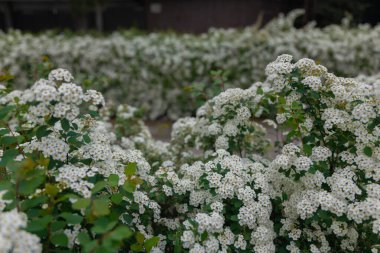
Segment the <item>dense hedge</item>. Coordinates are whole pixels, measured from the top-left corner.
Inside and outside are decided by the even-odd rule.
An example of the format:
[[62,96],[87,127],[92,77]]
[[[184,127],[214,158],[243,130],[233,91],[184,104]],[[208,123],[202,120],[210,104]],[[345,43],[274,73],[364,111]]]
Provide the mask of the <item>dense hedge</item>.
[[230,87],[246,88],[256,81],[261,81],[265,77],[263,70],[268,63],[279,54],[284,53],[292,54],[297,59],[308,57],[325,63],[327,67],[339,75],[352,77],[361,74],[374,74],[380,70],[380,26],[372,27],[365,25],[350,27],[346,24],[328,26],[324,28],[317,28],[311,23],[301,28],[295,28],[292,23],[300,11],[295,11],[285,17],[281,16],[262,28],[252,27],[241,29],[212,29],[207,33],[199,35],[164,33],[143,34],[131,31],[115,32],[107,36],[85,35],[68,35],[49,32],[37,35],[15,31],[8,33],[0,33],[0,69],[8,68],[11,74],[16,76],[15,82],[18,87],[29,85],[28,80],[38,72],[37,63],[46,55],[53,65],[66,68],[75,73],[79,81],[89,84],[117,102],[125,102],[146,109],[148,118],[155,118],[166,115],[174,119],[192,112],[197,108],[189,94],[189,86],[195,83],[210,83],[210,70],[226,69]]

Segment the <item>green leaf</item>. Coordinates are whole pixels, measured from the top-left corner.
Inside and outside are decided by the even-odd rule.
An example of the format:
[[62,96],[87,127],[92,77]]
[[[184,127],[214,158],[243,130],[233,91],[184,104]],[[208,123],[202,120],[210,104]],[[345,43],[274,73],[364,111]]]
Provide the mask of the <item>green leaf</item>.
[[90,136],[89,138],[89,134],[88,136],[87,134],[83,136],[83,141],[87,143],[90,143],[91,141]]
[[69,121],[65,118],[61,119],[61,125],[63,130],[67,132],[68,131],[70,130],[70,125]]
[[123,200],[123,196],[121,194],[117,193],[115,195],[114,193],[111,197],[111,201],[116,204],[120,204],[122,201]]
[[15,108],[17,107],[12,105],[7,105],[9,106],[6,106],[0,109],[0,119],[4,119],[8,113],[14,109]]
[[84,244],[83,245],[83,252],[86,253],[91,253],[89,252],[93,253],[98,247],[98,241],[96,240],[92,240],[94,241],[90,241]]
[[67,194],[66,194],[62,196],[57,199],[56,199],[55,203],[63,202],[64,201],[68,199],[77,199],[78,197],[78,196],[74,194],[69,193]]
[[54,218],[50,215],[48,215],[41,218],[35,219],[31,221],[29,221],[27,228],[28,231],[30,232],[34,232],[42,230],[47,228],[47,226],[53,219]]
[[205,241],[207,239],[208,235],[207,231],[206,231],[202,233],[201,236],[201,241]]
[[303,145],[303,150],[306,155],[309,156],[311,155],[312,151],[312,147],[310,145],[306,144]]
[[13,186],[12,183],[6,180],[0,180],[0,191],[4,190],[8,190]]
[[79,241],[80,245],[82,245],[86,244],[91,241],[91,239],[87,233],[85,232],[81,232],[77,235],[79,236],[77,237]]
[[57,185],[48,183],[49,184],[45,184],[45,191],[48,196],[54,197],[59,193],[59,189]]
[[109,214],[110,213],[109,206],[109,200],[107,199],[95,199],[93,203],[92,210],[93,214],[98,217],[100,216],[104,216]]
[[104,240],[103,241],[103,245],[101,245],[98,247],[96,249],[94,253],[114,253],[114,249],[115,250],[111,245],[105,245],[107,239],[106,239]]
[[1,136],[5,135],[9,133],[9,130],[5,128],[1,128],[0,130],[0,134]]
[[230,227],[232,232],[236,234],[241,233],[241,228],[239,224],[240,223],[235,223],[237,222],[233,223],[232,224]]
[[315,99],[320,99],[320,97],[319,93],[315,91],[311,91],[310,94],[311,97]]
[[80,224],[82,222],[83,218],[83,217],[77,214],[71,213],[69,213],[65,212],[60,215],[60,217],[64,218],[67,222],[69,224]]
[[239,220],[237,216],[238,215],[231,215],[230,218],[232,221],[238,221]]
[[48,131],[48,126],[44,125],[42,126],[41,126],[37,129],[36,133],[36,137],[39,139],[48,135],[53,131],[49,130]]
[[42,204],[49,199],[48,198],[47,196],[39,196],[39,197],[28,199],[23,200],[21,203],[21,210],[24,211],[37,206]]
[[79,198],[74,204],[73,202],[72,208],[76,210],[79,210],[83,208],[87,208],[90,204],[91,203],[91,199]]
[[33,194],[38,187],[45,181],[45,177],[43,176],[36,176],[32,178],[27,180],[23,180],[20,184],[19,189],[19,194],[26,196]]
[[69,131],[67,134],[68,137],[74,137],[75,138],[80,136],[81,134],[78,133],[73,131]]
[[51,226],[51,230],[54,232],[60,230],[61,230],[68,224],[64,221],[56,221],[52,223]]
[[66,247],[68,244],[68,240],[67,236],[63,233],[57,233],[59,234],[55,234],[51,236],[50,241],[56,246],[62,246]]
[[367,129],[372,131],[377,125],[380,125],[380,116],[379,116],[373,120],[372,123],[369,124],[367,128]]
[[132,230],[128,228],[128,227],[124,225],[119,225],[112,233],[111,238],[117,240],[123,240],[128,238],[132,236],[133,234]]
[[282,96],[281,95],[278,99],[278,103],[281,105],[286,104],[286,99]]
[[314,174],[317,172],[317,167],[313,165],[309,168],[308,172]]
[[291,108],[295,110],[302,109],[302,104],[300,102],[296,101],[294,101],[293,103],[292,101]]
[[281,246],[283,247],[278,247],[278,253],[288,253],[288,251],[285,246]]
[[156,236],[157,237],[153,237],[149,239],[148,239],[144,242],[144,246],[148,253],[149,252],[150,252],[152,248],[156,246],[160,240],[160,238]]
[[137,169],[137,164],[133,162],[130,163],[129,162],[125,169],[125,175],[127,176],[131,176],[135,174]]
[[23,137],[21,136],[16,136],[18,137],[12,136],[3,136],[0,140],[0,145],[8,145],[16,143],[20,143],[22,141]]
[[108,179],[108,184],[113,187],[114,187],[118,186],[119,180],[119,176],[115,174],[113,174],[109,176]]
[[135,236],[137,242],[142,245],[144,243],[145,239],[145,237],[142,233],[138,232],[137,232]]
[[116,226],[118,222],[116,221],[110,222],[106,217],[102,217],[98,219],[94,222],[94,227],[92,227],[91,231],[96,234],[101,234],[107,232],[111,230]]
[[89,113],[93,118],[97,118],[99,115],[100,114],[96,111],[94,111],[90,110]]
[[182,251],[180,239],[180,235],[176,234],[176,237],[174,247],[174,253],[181,253]]
[[82,143],[75,138],[77,137],[72,137],[68,138],[67,142],[70,144],[74,145],[75,146],[80,146]]
[[100,182],[97,182],[94,186],[91,191],[93,194],[98,192],[100,191],[107,186],[107,182],[103,181],[98,181]]
[[[8,81],[13,79],[15,77],[7,72],[6,73],[2,73],[0,76],[0,82],[8,82]],[[17,97],[18,100],[18,98],[17,96],[15,99],[15,101]]]
[[292,138],[298,135],[298,131],[294,130],[291,131],[287,134],[286,139],[288,141],[292,140]]
[[239,208],[243,205],[242,201],[235,199],[233,202],[234,207]]
[[57,121],[58,123],[59,119],[54,117],[50,117],[50,119],[46,122],[51,126],[53,126]]
[[372,148],[371,148],[367,146],[367,148],[366,146],[363,150],[364,154],[370,157],[371,157],[373,153]]
[[123,189],[126,191],[131,193],[135,191],[136,186],[135,185],[128,181],[126,181],[123,186]]
[[5,166],[3,167],[7,166],[7,164],[13,160],[14,160],[14,159],[18,154],[19,156],[19,151],[15,149],[8,149],[3,152],[3,154],[2,158],[0,162],[0,166]]
[[134,252],[139,252],[143,251],[143,249],[142,245],[138,244],[132,244],[131,246],[131,250],[136,251]]
[[322,210],[318,210],[317,213],[320,218],[325,219],[329,219],[330,217],[329,213],[326,211]]

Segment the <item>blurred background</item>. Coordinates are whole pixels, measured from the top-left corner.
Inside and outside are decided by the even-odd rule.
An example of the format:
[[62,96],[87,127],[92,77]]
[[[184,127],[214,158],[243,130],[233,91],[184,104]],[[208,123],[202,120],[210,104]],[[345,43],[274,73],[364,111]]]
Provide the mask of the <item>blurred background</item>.
[[[221,80],[229,87],[247,88],[256,82],[265,80],[265,67],[279,55],[285,53],[293,55],[296,60],[307,57],[322,63],[331,71],[341,76],[356,77],[368,83],[373,83],[380,78],[380,26],[356,26],[363,23],[374,25],[380,23],[380,0],[0,0],[0,73],[2,69],[11,76],[14,87],[21,88],[30,87],[39,77],[46,77],[52,68],[66,68],[74,74],[76,82],[100,91],[105,95],[108,101],[117,105],[127,103],[144,111],[139,116],[152,121],[147,123],[156,139],[168,140],[172,121],[184,116],[195,115],[196,110],[204,101],[199,104],[199,98],[206,94],[209,99],[217,94],[212,89],[214,82]],[[209,28],[243,28],[239,29],[213,29]],[[343,24],[338,26],[328,26],[332,24]]]
[[305,8],[306,14],[296,22],[300,26],[314,19],[320,27],[335,23],[340,23],[343,18],[349,15],[353,24],[364,23],[377,24],[380,20],[380,0],[374,0],[0,0],[0,30],[17,29],[35,32],[50,29],[69,29],[74,31],[93,30],[109,32],[119,29],[132,28],[149,31],[164,30],[173,30],[179,32],[200,33],[205,32],[211,27],[223,28],[236,27],[242,27],[253,24],[258,20],[264,24],[281,13],[286,13],[296,8]]

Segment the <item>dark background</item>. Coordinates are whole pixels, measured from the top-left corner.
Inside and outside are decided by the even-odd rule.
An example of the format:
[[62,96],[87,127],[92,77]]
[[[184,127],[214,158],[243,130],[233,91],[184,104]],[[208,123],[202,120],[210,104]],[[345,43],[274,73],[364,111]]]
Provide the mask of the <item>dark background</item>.
[[85,30],[111,31],[124,28],[136,28],[149,31],[160,30],[174,30],[180,32],[202,33],[213,27],[227,28],[232,27],[241,27],[254,24],[259,18],[264,24],[282,12],[286,13],[295,8],[302,8],[306,10],[306,15],[296,21],[298,26],[316,19],[318,27],[334,23],[339,23],[347,14],[351,15],[353,24],[364,23],[377,24],[380,20],[380,0],[374,0],[0,0],[0,29],[5,30],[12,28],[35,32],[50,29],[69,29],[74,31]]

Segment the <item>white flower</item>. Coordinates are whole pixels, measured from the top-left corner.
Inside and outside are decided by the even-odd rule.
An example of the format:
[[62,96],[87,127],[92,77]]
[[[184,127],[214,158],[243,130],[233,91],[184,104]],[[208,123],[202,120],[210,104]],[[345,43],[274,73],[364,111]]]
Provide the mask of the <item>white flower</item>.
[[363,103],[358,105],[353,109],[352,113],[354,118],[361,121],[361,122],[366,123],[372,119],[376,117],[376,113],[374,110],[372,105],[365,103]]
[[60,68],[58,69],[52,70],[49,74],[49,80],[53,81],[68,82],[72,81],[74,79],[70,72],[69,71],[65,69]]
[[215,148],[218,149],[226,149],[224,150],[228,149],[229,145],[228,140],[227,138],[223,136],[219,136],[216,141],[215,144]]
[[314,161],[326,161],[332,154],[332,152],[326,147],[321,146],[320,146],[313,147],[311,159]]
[[312,76],[308,76],[303,80],[302,81],[303,84],[310,87],[312,90],[317,91],[322,87],[322,83],[319,77]]

